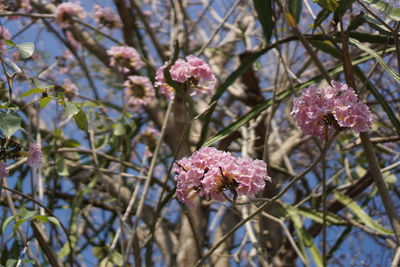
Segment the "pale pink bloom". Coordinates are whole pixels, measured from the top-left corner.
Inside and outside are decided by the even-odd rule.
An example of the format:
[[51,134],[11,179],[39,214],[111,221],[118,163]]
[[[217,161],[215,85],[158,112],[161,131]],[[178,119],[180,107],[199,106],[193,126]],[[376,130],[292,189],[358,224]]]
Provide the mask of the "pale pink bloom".
[[7,28],[6,28],[2,26],[0,26],[0,50],[2,50],[6,49],[6,45],[5,45],[4,41],[9,40],[10,40],[11,36],[11,35]]
[[30,167],[32,167],[39,168],[42,164],[42,160],[41,145],[39,144],[30,144],[29,149],[27,162]]
[[94,17],[97,24],[101,25],[110,29],[119,28],[121,27],[121,21],[118,15],[110,8],[103,8],[95,4],[94,9]]
[[63,92],[65,96],[68,100],[72,100],[74,97],[78,95],[79,91],[78,87],[68,78],[66,78],[65,80],[64,78],[64,83],[62,87],[63,88]]
[[154,88],[149,78],[141,76],[129,76],[127,80],[123,84],[125,87],[124,94],[124,98],[127,108],[134,112],[138,110],[142,106],[148,105],[155,96]]
[[169,63],[165,63],[164,65],[157,70],[155,80],[156,78],[155,87],[159,88],[161,94],[164,94],[168,99],[172,99],[174,96],[175,92],[174,88],[167,84],[165,79],[164,76],[164,71],[168,64]]
[[238,196],[246,196],[253,198],[256,194],[264,189],[267,181],[270,181],[267,171],[267,167],[264,161],[241,158],[237,158],[231,155],[231,153],[222,151],[209,147],[205,147],[192,154],[192,156],[183,158],[174,164],[173,169],[177,174],[174,179],[177,181],[177,196],[180,201],[190,205],[192,204],[192,200],[197,196],[210,200],[223,201],[226,199],[222,192],[229,191],[235,199]]
[[[214,88],[216,83],[216,79],[211,70],[208,64],[201,59],[192,55],[186,56],[186,60],[179,59],[171,66],[170,71],[171,79],[179,83],[184,84],[190,91],[190,95],[193,96],[201,94],[205,94],[211,96],[214,92]],[[161,93],[167,96],[168,98],[172,98],[174,95],[174,89],[166,83],[164,76],[164,70],[169,63],[165,63],[156,73],[156,81],[155,86],[159,88]]]
[[332,81],[331,86],[329,85],[319,89],[314,86],[309,87],[303,91],[301,96],[294,99],[293,111],[292,111],[299,126],[304,133],[319,137],[322,139],[332,136],[335,130],[342,130],[346,128],[350,128],[356,132],[363,132],[368,131],[371,126],[372,119],[372,115],[368,107],[364,104],[358,101],[357,95],[353,89],[342,83]]
[[80,19],[84,19],[86,16],[86,14],[83,8],[81,7],[79,2],[75,3],[70,2],[66,2],[57,6],[55,13],[55,21],[61,26],[59,27],[65,28],[69,26],[68,21],[70,17],[75,16]]
[[4,161],[0,161],[0,179],[7,177],[9,175],[9,171],[5,168],[7,167],[5,162]]
[[115,66],[119,69],[118,70],[124,73],[125,73],[129,72],[130,68],[139,69],[141,68],[142,64],[142,62],[139,54],[135,48],[127,46],[114,46],[107,50],[107,54],[111,56],[110,64],[111,66]]

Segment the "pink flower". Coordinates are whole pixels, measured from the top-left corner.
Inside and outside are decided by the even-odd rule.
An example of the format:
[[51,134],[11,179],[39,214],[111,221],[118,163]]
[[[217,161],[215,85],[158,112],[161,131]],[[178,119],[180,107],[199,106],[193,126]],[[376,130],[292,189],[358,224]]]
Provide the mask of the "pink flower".
[[71,80],[67,78],[68,79],[64,79],[63,90],[63,92],[65,96],[68,100],[72,100],[76,95],[78,95],[79,90],[77,86]]
[[42,164],[42,160],[41,145],[39,144],[30,144],[29,149],[27,162],[30,167],[32,167],[39,168]]
[[124,95],[125,102],[127,106],[131,111],[135,111],[140,108],[140,106],[144,105],[148,105],[155,96],[154,88],[151,82],[147,77],[139,76],[129,76],[127,80],[122,84],[125,86]]
[[124,73],[130,72],[129,71],[129,69],[132,68],[136,69],[140,69],[142,65],[142,61],[140,60],[140,56],[135,48],[130,47],[126,46],[114,46],[107,50],[107,54],[111,56],[110,65],[118,67],[118,70]]
[[101,25],[110,29],[119,28],[121,27],[121,21],[118,15],[110,8],[103,8],[95,4],[94,9],[94,17],[97,24]]
[[2,26],[0,26],[0,50],[2,50],[6,49],[6,45],[5,45],[4,41],[9,40],[10,40],[11,36],[11,35],[7,28],[6,28]]
[[174,164],[173,169],[177,174],[174,179],[177,181],[177,196],[180,201],[190,205],[193,199],[197,196],[210,200],[223,201],[226,199],[223,192],[228,191],[232,194],[234,199],[238,196],[244,195],[252,198],[266,186],[265,181],[270,181],[267,171],[267,167],[264,161],[241,158],[237,158],[231,155],[231,153],[222,151],[209,147],[205,147],[196,152],[192,156],[183,158]]
[[9,171],[5,168],[7,167],[5,162],[4,161],[0,161],[0,179],[7,177],[9,175]]
[[65,28],[69,26],[68,23],[68,19],[69,21],[70,17],[75,16],[79,18],[79,19],[83,19],[87,16],[84,10],[80,5],[79,3],[66,2],[57,6],[55,13],[55,18],[56,22],[61,26],[59,27]]
[[368,107],[363,103],[359,102],[356,94],[353,89],[342,83],[332,81],[331,86],[326,86],[318,90],[314,85],[305,89],[300,97],[294,99],[293,111],[292,111],[299,126],[304,133],[316,136],[322,139],[332,136],[335,130],[342,130],[346,128],[350,128],[356,132],[363,132],[368,131],[371,126],[372,119],[372,115]]
[[[193,96],[201,94],[206,94],[210,97],[213,93],[216,82],[216,79],[212,72],[210,66],[201,59],[192,55],[186,56],[186,60],[178,59],[170,69],[171,79],[179,83],[186,84],[187,88],[191,91],[190,95]],[[170,98],[174,97],[174,90],[171,86],[166,83],[164,76],[164,70],[169,63],[165,63],[156,73],[156,81],[155,86],[160,88],[160,92]]]

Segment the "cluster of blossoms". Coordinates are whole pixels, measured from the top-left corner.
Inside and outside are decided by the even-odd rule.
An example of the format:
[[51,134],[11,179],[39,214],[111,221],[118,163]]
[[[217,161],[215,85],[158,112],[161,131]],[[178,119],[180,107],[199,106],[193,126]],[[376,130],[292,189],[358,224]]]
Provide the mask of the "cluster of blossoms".
[[133,48],[128,46],[114,46],[107,50],[107,54],[112,57],[111,58],[110,64],[111,66],[115,66],[119,69],[118,70],[124,73],[130,72],[129,71],[129,69],[132,68],[136,69],[140,69],[142,65],[142,60],[141,62],[140,56],[136,49]]
[[251,198],[264,189],[267,181],[272,181],[267,172],[267,166],[265,162],[260,160],[253,160],[245,158],[237,158],[231,155],[231,153],[222,151],[209,147],[205,147],[194,153],[188,158],[183,158],[174,164],[173,171],[177,172],[175,178],[177,182],[177,196],[180,201],[190,205],[192,204],[192,200],[198,195],[208,200],[224,201],[226,199],[225,190],[229,190],[235,198],[238,196],[247,196]]
[[39,144],[30,144],[29,149],[27,162],[30,167],[39,168],[42,164],[42,160],[41,145]]
[[330,86],[328,85],[318,90],[314,85],[305,89],[300,97],[294,99],[294,105],[292,113],[303,132],[322,139],[329,138],[335,131],[342,130],[346,128],[350,128],[356,132],[365,132],[370,129],[372,120],[372,115],[367,105],[358,101],[358,97],[353,89],[347,85],[339,82],[332,81]]
[[[38,168],[42,165],[43,159],[42,160],[41,145],[39,144],[30,144],[28,152],[19,152],[20,156],[27,156],[27,162],[30,167],[34,168]],[[0,179],[5,177],[9,175],[9,173],[7,169],[6,168],[6,162],[4,161],[0,161]]]
[[[210,66],[201,59],[195,56],[190,55],[186,57],[186,60],[179,59],[172,65],[170,69],[170,73],[172,80],[185,85],[187,89],[191,91],[191,96],[202,94],[213,95],[214,89],[216,83],[216,79],[211,70]],[[160,92],[165,95],[169,98],[173,98],[175,94],[175,90],[170,86],[166,82],[164,75],[164,69],[167,67],[168,63],[166,63],[156,72],[156,81],[155,86],[160,88]]]
[[68,27],[68,19],[73,16],[75,16],[81,19],[83,19],[87,16],[84,10],[80,5],[79,3],[66,2],[57,6],[55,13],[55,20],[60,26],[60,27],[64,28]]
[[2,26],[0,26],[0,50],[4,50],[6,47],[5,42],[3,41],[10,40],[11,36],[10,32],[4,27]]
[[94,9],[94,18],[97,24],[101,25],[110,29],[120,28],[121,26],[121,21],[118,15],[110,8],[103,8],[95,4]]
[[143,105],[148,105],[155,96],[155,92],[152,84],[149,78],[141,76],[129,76],[127,80],[123,84],[125,88],[124,91],[124,97],[125,103],[128,108],[129,109],[134,112]]

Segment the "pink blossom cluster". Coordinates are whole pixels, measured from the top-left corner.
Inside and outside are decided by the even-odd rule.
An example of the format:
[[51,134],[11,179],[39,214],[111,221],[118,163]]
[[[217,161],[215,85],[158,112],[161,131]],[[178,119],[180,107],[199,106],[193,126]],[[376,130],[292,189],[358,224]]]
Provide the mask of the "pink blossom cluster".
[[68,19],[73,16],[75,16],[81,19],[85,18],[86,14],[84,10],[80,5],[79,2],[75,3],[70,2],[66,2],[57,6],[55,13],[55,20],[60,26],[60,27],[64,28],[68,27]]
[[64,79],[64,83],[62,87],[63,87],[63,92],[65,96],[68,100],[72,100],[78,93],[79,91],[77,86],[71,80],[67,78],[68,79]]
[[98,5],[94,5],[94,18],[97,24],[101,25],[110,29],[120,28],[121,26],[121,21],[118,15],[110,8],[103,8]]
[[265,187],[267,181],[272,181],[268,175],[266,162],[259,160],[253,160],[245,158],[237,158],[231,155],[231,153],[222,151],[211,147],[204,147],[191,155],[190,157],[185,157],[174,164],[173,169],[177,174],[174,179],[177,181],[177,197],[182,202],[191,205],[193,200],[197,195],[209,200],[225,201],[224,191],[229,190],[235,199],[238,196],[247,196],[252,198]]
[[2,50],[6,49],[6,46],[4,41],[9,40],[10,40],[11,36],[11,35],[7,28],[6,28],[2,26],[0,26],[0,50]]
[[328,138],[332,135],[335,130],[342,130],[347,127],[357,132],[365,132],[370,129],[372,120],[372,115],[367,105],[358,101],[358,98],[354,90],[346,84],[334,81],[332,81],[330,87],[329,85],[319,89],[314,86],[311,86],[304,90],[301,96],[294,99],[294,106],[292,111],[299,126],[304,133],[321,138],[321,139]]
[[107,50],[107,54],[112,57],[111,58],[110,64],[111,66],[115,66],[119,69],[118,70],[124,73],[130,72],[129,71],[129,69],[132,68],[136,69],[140,69],[142,65],[142,60],[141,62],[140,56],[136,49],[128,46],[114,46]]
[[[203,94],[210,96],[213,94],[215,85],[216,83],[216,79],[211,70],[210,66],[201,59],[192,55],[186,56],[186,60],[179,59],[171,66],[170,71],[171,79],[179,83],[185,84],[187,89],[191,91],[190,95],[193,96]],[[171,86],[167,84],[164,75],[164,69],[167,67],[168,63],[165,63],[156,73],[156,81],[155,86],[160,88],[160,92],[170,98],[174,98],[175,90]]]
[[30,167],[39,168],[42,164],[42,160],[41,145],[39,144],[30,144],[28,153],[28,157],[27,162]]
[[124,99],[127,106],[132,112],[136,111],[143,105],[148,105],[155,96],[155,92],[152,84],[148,77],[140,76],[129,76],[127,80],[122,84],[125,86],[124,95]]

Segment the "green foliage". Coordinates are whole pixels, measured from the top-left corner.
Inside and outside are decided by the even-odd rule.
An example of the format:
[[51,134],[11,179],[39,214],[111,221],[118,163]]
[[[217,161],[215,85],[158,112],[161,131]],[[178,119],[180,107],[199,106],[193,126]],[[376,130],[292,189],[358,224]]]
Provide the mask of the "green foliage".
[[361,0],[364,2],[368,5],[381,11],[385,16],[397,21],[400,21],[400,8],[394,8],[393,5],[381,0]]
[[338,201],[339,201],[354,213],[361,222],[368,227],[380,234],[389,235],[393,235],[393,231],[386,228],[381,225],[370,217],[359,205],[350,198],[349,197],[338,192],[333,193]]
[[109,252],[109,248],[107,247],[93,247],[93,252],[94,256],[100,260],[101,260],[99,266],[112,266],[116,265],[118,266],[122,266],[123,262],[123,258],[121,254],[118,252],[114,250],[110,253]]
[[273,27],[274,27],[273,15],[272,4],[272,0],[253,0],[254,6],[263,29],[264,34],[264,38],[268,44],[272,36]]
[[325,9],[330,10],[328,11],[334,12],[339,6],[339,2],[336,0],[313,0],[313,2],[315,2],[320,6]]
[[27,91],[20,95],[20,97],[24,98],[25,97],[29,96],[33,94],[41,94],[45,92],[46,91],[45,89],[41,89],[36,87],[36,88],[31,89]]
[[0,129],[3,131],[4,135],[8,137],[9,138],[17,131],[19,130],[21,124],[21,120],[20,116],[16,113],[1,113],[0,111]]
[[287,1],[288,7],[288,9],[291,14],[292,14],[296,21],[298,23],[301,17],[302,11],[302,6],[303,0],[289,0]]
[[323,266],[322,261],[322,257],[317,247],[313,241],[313,237],[304,229],[304,226],[301,217],[296,209],[291,206],[283,204],[284,210],[290,218],[292,221],[298,237],[299,239],[300,247],[302,251],[302,253],[305,259],[308,259],[306,251],[306,248],[309,248],[310,253],[314,261],[315,265],[319,267]]
[[82,109],[79,107],[77,107],[79,111],[73,117],[78,128],[86,132],[88,131],[88,121],[86,116]]
[[33,54],[35,50],[34,44],[31,42],[28,42],[20,44],[15,44],[15,46],[17,49],[21,58],[25,59],[31,57]]

